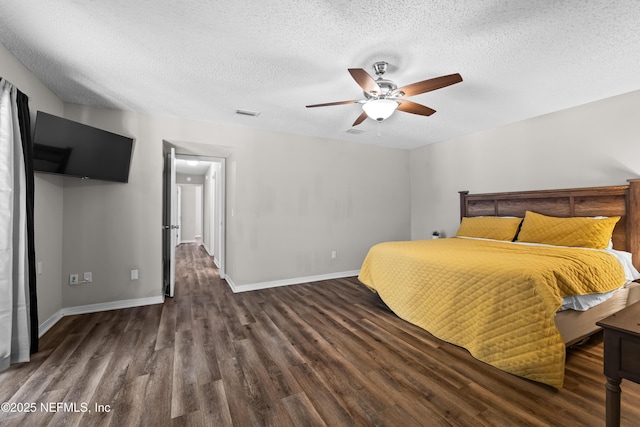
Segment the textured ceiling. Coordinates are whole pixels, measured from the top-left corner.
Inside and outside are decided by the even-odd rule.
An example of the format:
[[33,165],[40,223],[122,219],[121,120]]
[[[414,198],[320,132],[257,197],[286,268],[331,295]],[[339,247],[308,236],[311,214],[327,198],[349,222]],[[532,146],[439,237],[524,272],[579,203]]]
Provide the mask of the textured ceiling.
[[[525,1],[319,0],[300,1],[264,0],[227,2],[211,0],[1,0],[0,5],[0,42],[65,102],[134,111],[403,148],[413,148],[640,89],[640,6],[637,0],[554,1],[550,0]],[[373,63],[381,59],[390,63],[386,77],[401,85],[457,72],[465,79],[462,83],[410,98],[437,110],[430,118],[398,112],[380,125],[370,119],[355,128],[365,132],[354,134],[346,132],[361,111],[359,104],[306,109],[304,105],[362,98],[362,92],[347,72],[347,68],[364,68],[369,72]],[[235,115],[236,108],[262,112],[258,117]]]

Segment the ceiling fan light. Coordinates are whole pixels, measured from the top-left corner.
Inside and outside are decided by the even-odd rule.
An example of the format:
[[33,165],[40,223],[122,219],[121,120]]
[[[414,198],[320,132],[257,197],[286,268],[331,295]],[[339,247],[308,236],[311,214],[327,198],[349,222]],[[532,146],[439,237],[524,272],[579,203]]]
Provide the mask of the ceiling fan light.
[[399,104],[395,101],[387,99],[377,99],[373,100],[370,100],[363,104],[363,109],[369,118],[379,121],[384,120],[391,116],[397,108]]

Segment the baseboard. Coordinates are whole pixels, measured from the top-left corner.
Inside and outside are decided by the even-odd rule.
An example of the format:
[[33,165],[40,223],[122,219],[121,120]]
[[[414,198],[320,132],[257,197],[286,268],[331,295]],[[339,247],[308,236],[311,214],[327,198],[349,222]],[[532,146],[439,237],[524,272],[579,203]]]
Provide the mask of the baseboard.
[[41,337],[59,321],[63,318],[62,310],[59,310],[55,313],[49,318],[39,325],[39,337]]
[[212,252],[204,242],[202,243],[201,244],[201,245],[205,250],[209,256],[213,256],[214,254]]
[[[212,257],[213,262],[216,267],[220,270],[221,269],[219,260],[215,257],[215,255],[212,250],[210,250],[203,242],[201,245],[205,250],[210,257]],[[224,280],[224,277],[220,277],[223,278]]]
[[342,278],[357,276],[359,274],[359,270],[354,270],[350,271],[340,272],[319,275],[288,279],[243,285],[236,285],[228,274],[225,279],[233,293],[237,293],[257,290],[307,283]]
[[[39,336],[41,337],[57,323],[61,319],[66,316],[99,312],[104,311],[136,307],[156,304],[160,304],[164,302],[164,296],[160,296],[116,301],[63,308],[39,325]],[[263,289],[307,283],[356,276],[359,274],[359,270],[348,271],[296,278],[272,281],[243,285],[236,285],[228,274],[224,279],[228,284],[233,293],[237,293]]]
[[39,326],[39,336],[41,337],[63,317],[73,315],[92,313],[120,309],[138,307],[156,304],[160,304],[164,302],[164,296],[160,296],[116,301],[104,303],[100,303],[80,306],[69,307],[61,309]]

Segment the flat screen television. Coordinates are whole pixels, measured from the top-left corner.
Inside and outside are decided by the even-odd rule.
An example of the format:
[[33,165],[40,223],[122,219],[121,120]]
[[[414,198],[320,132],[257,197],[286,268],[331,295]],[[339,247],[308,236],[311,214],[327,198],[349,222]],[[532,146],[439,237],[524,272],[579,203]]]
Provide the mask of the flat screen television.
[[33,152],[33,159],[34,171],[91,179],[127,183],[128,179],[133,148],[133,138],[116,134],[46,113],[38,111],[36,118]]

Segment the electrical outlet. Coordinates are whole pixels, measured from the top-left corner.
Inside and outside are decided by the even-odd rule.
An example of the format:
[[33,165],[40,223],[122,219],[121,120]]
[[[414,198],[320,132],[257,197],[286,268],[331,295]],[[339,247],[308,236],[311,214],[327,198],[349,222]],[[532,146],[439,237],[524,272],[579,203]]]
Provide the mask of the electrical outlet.
[[336,259],[337,257],[337,251],[332,251],[331,254],[331,259]]
[[91,283],[92,281],[92,272],[84,272],[83,277],[83,282],[87,283]]
[[138,280],[138,270],[136,269],[132,270],[131,269],[130,277],[132,281],[134,280]]
[[79,275],[77,274],[70,274],[69,279],[69,285],[73,285],[72,286],[80,284],[79,283]]

